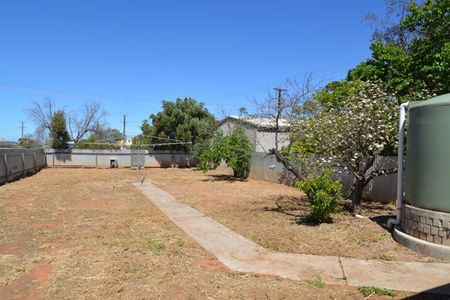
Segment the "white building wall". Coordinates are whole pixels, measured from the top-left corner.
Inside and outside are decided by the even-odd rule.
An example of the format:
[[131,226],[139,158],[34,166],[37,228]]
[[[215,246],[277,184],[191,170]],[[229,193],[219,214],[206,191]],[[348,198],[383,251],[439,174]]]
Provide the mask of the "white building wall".
[[[271,149],[275,148],[275,133],[273,132],[259,130],[255,127],[248,126],[245,130],[247,136],[253,145],[254,147],[254,152],[266,152]],[[232,120],[228,120],[219,126],[218,129],[222,131],[226,135],[230,133],[238,124]],[[289,133],[279,133],[278,135],[279,149],[283,146],[287,146],[289,143]]]

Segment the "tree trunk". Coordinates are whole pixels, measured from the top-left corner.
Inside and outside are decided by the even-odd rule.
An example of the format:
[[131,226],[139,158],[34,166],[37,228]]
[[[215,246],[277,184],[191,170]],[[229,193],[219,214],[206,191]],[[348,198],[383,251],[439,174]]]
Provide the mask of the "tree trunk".
[[362,209],[361,205],[362,201],[362,196],[364,188],[364,181],[360,180],[355,177],[354,181],[354,185],[351,198],[352,200],[352,207],[353,213],[354,215],[359,214],[360,216]]
[[248,178],[249,172],[248,170],[239,170],[233,169],[233,177],[237,178],[241,178],[244,179]]

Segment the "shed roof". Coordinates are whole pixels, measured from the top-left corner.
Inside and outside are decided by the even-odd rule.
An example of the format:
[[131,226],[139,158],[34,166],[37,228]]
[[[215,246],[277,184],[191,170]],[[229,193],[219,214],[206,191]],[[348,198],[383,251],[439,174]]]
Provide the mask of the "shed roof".
[[[219,126],[230,120],[233,121],[238,121],[243,122],[251,126],[261,128],[274,128],[276,127],[276,123],[274,118],[266,117],[243,116],[238,116],[230,115],[219,122]],[[279,127],[282,128],[288,128],[291,126],[286,118],[280,118],[279,121]]]

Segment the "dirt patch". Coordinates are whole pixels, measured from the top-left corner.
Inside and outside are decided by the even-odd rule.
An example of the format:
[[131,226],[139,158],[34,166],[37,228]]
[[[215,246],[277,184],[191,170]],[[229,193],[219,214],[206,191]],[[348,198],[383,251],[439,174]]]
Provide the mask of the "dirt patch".
[[30,281],[36,282],[40,284],[45,283],[48,279],[52,271],[52,269],[51,265],[47,264],[42,264],[38,266],[27,276],[32,280]]
[[0,245],[0,255],[10,254],[12,255],[23,254],[25,251],[25,249],[24,249],[19,246],[15,244],[2,244],[4,245]]
[[216,259],[204,258],[206,259],[200,259],[198,263],[201,267],[211,272],[229,271],[229,269],[227,268],[220,262]]
[[[35,175],[0,187],[0,276],[0,299],[27,298],[60,299],[64,298],[181,299],[248,299],[277,298],[314,299],[335,298],[361,299],[365,298],[354,288],[326,286],[323,290],[301,282],[232,272],[225,268],[211,255],[205,251],[178,228],[129,183],[140,179],[137,171],[120,169],[110,170],[76,169],[45,169]],[[195,206],[240,233],[260,242],[265,247],[271,243],[277,243],[276,235],[292,225],[291,231],[284,235],[299,234],[298,225],[285,215],[263,209],[274,204],[273,199],[280,195],[298,195],[297,191],[281,186],[254,181],[244,182],[222,181],[192,170],[162,169],[150,169],[145,171],[145,177],[163,187],[179,198]],[[297,242],[284,243],[280,247],[285,250]],[[265,231],[278,227],[279,231]],[[298,244],[294,250],[299,251]]]
[[39,290],[39,288],[46,283],[52,273],[52,269],[51,265],[47,264],[40,264],[34,268],[31,272],[26,274],[22,276],[4,289],[3,294],[4,298],[19,299],[42,299],[42,295]]

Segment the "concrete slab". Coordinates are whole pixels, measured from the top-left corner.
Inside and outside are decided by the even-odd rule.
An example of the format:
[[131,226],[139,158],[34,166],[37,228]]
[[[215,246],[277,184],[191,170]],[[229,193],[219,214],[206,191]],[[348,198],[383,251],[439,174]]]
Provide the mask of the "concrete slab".
[[442,263],[399,262],[389,261],[385,261],[365,260],[341,257],[341,259],[344,271],[347,277],[348,284],[354,286],[374,286],[406,291],[416,292],[420,292],[434,289],[438,287],[449,285],[450,281],[450,264]]
[[186,204],[178,201],[168,193],[154,185],[147,182],[143,184],[137,183],[133,185],[139,189],[178,226],[201,245],[205,249],[216,256],[225,266],[234,271],[255,273],[275,276],[295,280],[305,280],[320,276],[327,284],[338,284],[356,286],[366,285],[415,292],[429,291],[440,287],[439,292],[450,292],[450,264],[440,263],[388,262],[328,256],[321,256],[271,252],[240,235]]

